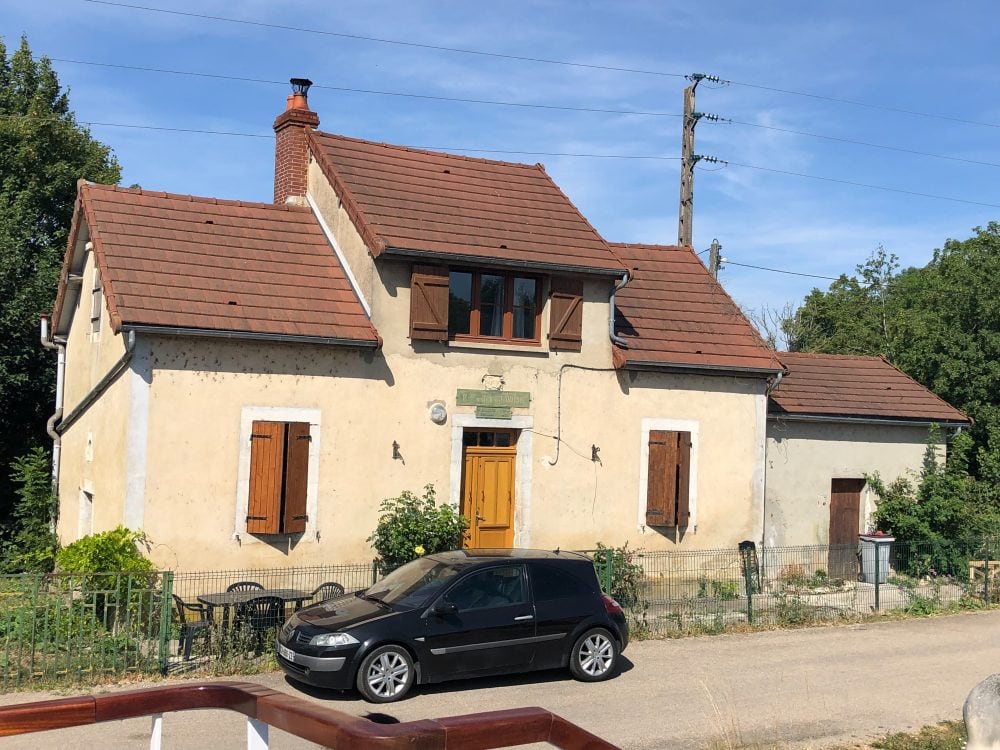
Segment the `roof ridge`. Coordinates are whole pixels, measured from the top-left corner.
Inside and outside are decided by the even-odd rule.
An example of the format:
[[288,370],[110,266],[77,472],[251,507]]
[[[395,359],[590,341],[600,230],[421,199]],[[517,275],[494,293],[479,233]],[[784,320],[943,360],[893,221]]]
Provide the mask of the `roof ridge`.
[[314,130],[311,132],[320,137],[327,137],[339,139],[407,152],[443,156],[481,163],[502,165],[534,170],[540,166],[544,172],[544,166],[539,163],[531,164],[523,162],[512,162],[482,157],[475,157],[427,148],[422,148],[369,140],[355,137],[318,130]]
[[292,204],[280,204],[232,199],[226,199],[210,196],[199,196],[188,194],[153,190],[142,188],[134,188],[86,181],[81,183],[81,191],[92,189],[104,191],[171,199],[196,203],[204,203],[214,205],[281,210],[300,213],[305,212],[310,212],[309,206],[300,206]]

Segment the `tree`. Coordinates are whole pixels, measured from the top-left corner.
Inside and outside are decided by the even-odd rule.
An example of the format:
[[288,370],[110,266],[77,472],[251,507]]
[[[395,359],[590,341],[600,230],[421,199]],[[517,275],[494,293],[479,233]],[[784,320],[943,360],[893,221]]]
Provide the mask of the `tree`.
[[948,240],[925,267],[898,271],[898,261],[881,249],[852,277],[841,276],[825,293],[815,288],[795,315],[798,320],[809,322],[799,328],[802,335],[793,343],[796,350],[831,353],[886,354],[900,369],[973,418],[970,470],[974,477],[1000,484],[1000,224],[992,222],[985,228],[975,227],[973,236],[963,241]]
[[26,39],[22,38],[18,49],[8,57],[6,44],[0,38],[0,329],[4,334],[0,339],[0,526],[8,526],[15,491],[9,477],[14,459],[47,442],[44,423],[53,410],[54,365],[52,355],[41,348],[38,339],[38,315],[51,310],[73,210],[78,178],[117,184],[121,171],[109,148],[92,138],[88,130],[77,124],[48,58],[33,59]]

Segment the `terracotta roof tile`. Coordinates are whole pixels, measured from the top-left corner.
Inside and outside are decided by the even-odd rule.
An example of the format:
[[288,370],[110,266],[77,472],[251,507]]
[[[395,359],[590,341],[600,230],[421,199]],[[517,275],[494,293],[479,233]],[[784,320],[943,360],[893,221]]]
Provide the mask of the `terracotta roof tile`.
[[124,325],[160,326],[310,337],[373,345],[380,341],[314,215],[308,208],[219,200],[85,183],[80,186],[80,197],[101,271],[114,330]]
[[467,256],[538,265],[557,265],[615,274],[623,268],[609,247],[539,165],[517,164],[388,145],[314,131],[310,132],[310,148],[375,256],[389,248],[435,254]]
[[862,356],[780,352],[778,356],[789,371],[771,395],[769,411],[774,414],[836,416],[969,423],[968,417],[882,358]]
[[693,366],[733,370],[776,372],[783,369],[774,352],[769,348],[722,287],[711,275],[689,247],[610,243],[629,269],[633,279],[616,296],[616,332],[628,342],[628,348],[618,350],[617,359],[625,365]]

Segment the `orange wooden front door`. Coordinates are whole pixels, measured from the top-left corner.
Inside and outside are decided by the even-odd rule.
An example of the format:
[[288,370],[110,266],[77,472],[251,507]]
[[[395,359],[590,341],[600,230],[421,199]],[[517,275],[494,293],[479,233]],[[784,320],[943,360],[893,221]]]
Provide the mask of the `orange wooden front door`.
[[514,489],[516,454],[516,434],[511,431],[499,431],[469,430],[466,434],[464,449],[462,512],[470,522],[466,546],[472,548],[509,548],[513,546],[514,518]]

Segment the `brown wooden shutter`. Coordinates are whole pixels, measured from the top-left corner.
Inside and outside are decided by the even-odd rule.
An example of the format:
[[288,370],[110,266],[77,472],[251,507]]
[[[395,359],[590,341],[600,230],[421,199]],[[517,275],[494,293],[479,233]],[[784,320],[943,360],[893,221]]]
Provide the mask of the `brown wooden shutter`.
[[676,506],[676,449],[677,445],[676,432],[651,430],[649,434],[648,450],[647,495],[646,524],[650,526],[673,526],[675,522]]
[[650,526],[687,526],[690,518],[690,466],[691,432],[683,432],[650,430],[648,446],[649,452],[647,479],[647,497],[646,524]]
[[308,423],[289,423],[287,427],[285,469],[285,488],[282,533],[297,533],[305,531],[308,518],[306,508],[308,469],[310,439],[310,427]]
[[285,424],[277,422],[254,421],[252,426],[250,480],[248,510],[246,521],[248,533],[259,534],[279,534],[281,497],[284,469],[284,446]]
[[690,480],[691,432],[678,432],[677,455],[677,525],[683,527],[689,525],[690,515],[690,502],[689,498]]
[[416,265],[412,269],[410,292],[411,303],[410,326],[410,339],[446,341],[448,336],[449,273],[447,267]]
[[549,348],[553,350],[581,351],[582,342],[583,282],[579,280],[555,277],[551,281],[551,294]]

